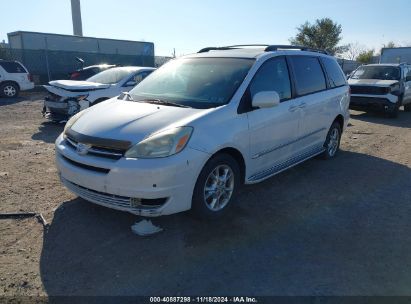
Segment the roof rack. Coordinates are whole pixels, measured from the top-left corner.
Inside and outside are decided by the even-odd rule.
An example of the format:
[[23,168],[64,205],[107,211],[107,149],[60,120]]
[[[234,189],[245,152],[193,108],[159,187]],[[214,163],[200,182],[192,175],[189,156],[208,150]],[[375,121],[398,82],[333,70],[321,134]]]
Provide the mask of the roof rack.
[[202,49],[198,51],[198,53],[202,53],[214,50],[223,50],[236,49],[250,47],[267,47],[270,45],[266,44],[244,44],[242,45],[235,45],[219,47],[207,47]]
[[329,55],[329,53],[325,50],[317,49],[304,46],[292,45],[278,45],[258,44],[247,44],[243,45],[235,45],[219,47],[207,47],[202,49],[198,51],[198,53],[202,53],[207,52],[214,50],[226,50],[243,48],[250,47],[264,47],[264,51],[267,52],[281,50],[297,50],[314,52],[321,53]]
[[296,45],[269,45],[265,50],[266,52],[271,51],[276,51],[280,49],[283,50],[297,50],[314,52],[321,53],[329,55],[329,54],[330,53],[325,50],[317,49],[309,47]]

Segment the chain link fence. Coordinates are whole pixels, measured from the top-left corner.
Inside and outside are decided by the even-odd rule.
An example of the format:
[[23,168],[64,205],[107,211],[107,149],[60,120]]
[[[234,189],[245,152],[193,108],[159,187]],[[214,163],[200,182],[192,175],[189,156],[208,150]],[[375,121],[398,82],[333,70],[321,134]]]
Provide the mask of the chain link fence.
[[43,50],[29,50],[5,48],[0,48],[0,59],[9,60],[16,60],[22,62],[28,70],[36,84],[46,84],[51,80],[64,79],[68,79],[69,73],[81,68],[79,63],[76,59],[76,57],[82,58],[87,66],[98,64],[113,64],[123,66],[136,66],[159,67],[170,59],[170,57],[134,55],[109,54],[65,51]]

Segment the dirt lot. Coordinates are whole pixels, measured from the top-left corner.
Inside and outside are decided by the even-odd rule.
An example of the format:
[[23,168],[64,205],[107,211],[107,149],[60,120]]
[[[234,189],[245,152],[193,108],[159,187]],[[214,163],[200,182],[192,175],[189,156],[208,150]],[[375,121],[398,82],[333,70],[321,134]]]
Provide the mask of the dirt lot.
[[164,228],[163,232],[149,238],[141,238],[131,233],[130,226],[137,220],[135,216],[93,205],[75,197],[61,186],[54,167],[54,152],[53,141],[62,130],[62,126],[46,123],[40,115],[41,103],[38,96],[14,100],[0,99],[0,212],[27,211],[41,212],[51,224],[46,233],[35,218],[0,220],[0,295],[247,295],[411,295],[411,113],[401,112],[398,119],[389,119],[376,115],[353,112],[349,127],[343,137],[340,153],[336,159],[329,161],[314,159],[257,185],[245,187],[240,193],[238,205],[228,217],[221,221],[211,223],[194,221],[186,213],[157,219],[153,222]]

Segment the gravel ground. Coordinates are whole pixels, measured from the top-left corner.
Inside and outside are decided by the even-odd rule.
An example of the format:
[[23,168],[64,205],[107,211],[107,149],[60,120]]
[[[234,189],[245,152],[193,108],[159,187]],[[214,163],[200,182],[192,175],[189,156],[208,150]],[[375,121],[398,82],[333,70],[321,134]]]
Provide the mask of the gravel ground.
[[198,222],[185,213],[156,219],[154,223],[164,228],[163,232],[148,238],[139,237],[131,233],[130,227],[138,218],[132,215],[97,206],[75,197],[60,185],[54,165],[54,140],[62,130],[62,126],[45,122],[40,113],[42,105],[38,95],[14,100],[0,99],[0,212],[33,211],[41,213],[51,225],[46,232],[36,218],[16,219],[0,219],[0,295],[218,295],[411,295],[411,113],[400,112],[398,120],[353,111],[350,124],[343,137],[339,156],[331,161],[310,160],[262,183],[242,188],[236,207],[225,219],[215,222]]

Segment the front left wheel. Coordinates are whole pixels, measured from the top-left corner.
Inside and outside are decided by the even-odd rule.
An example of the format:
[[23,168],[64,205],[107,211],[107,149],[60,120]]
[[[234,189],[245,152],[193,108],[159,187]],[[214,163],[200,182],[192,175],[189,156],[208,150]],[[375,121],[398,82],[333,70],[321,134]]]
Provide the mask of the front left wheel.
[[217,154],[206,163],[197,180],[194,191],[192,201],[192,210],[196,216],[205,219],[213,219],[218,218],[225,214],[232,204],[236,196],[241,177],[239,165],[234,158],[227,154]]

